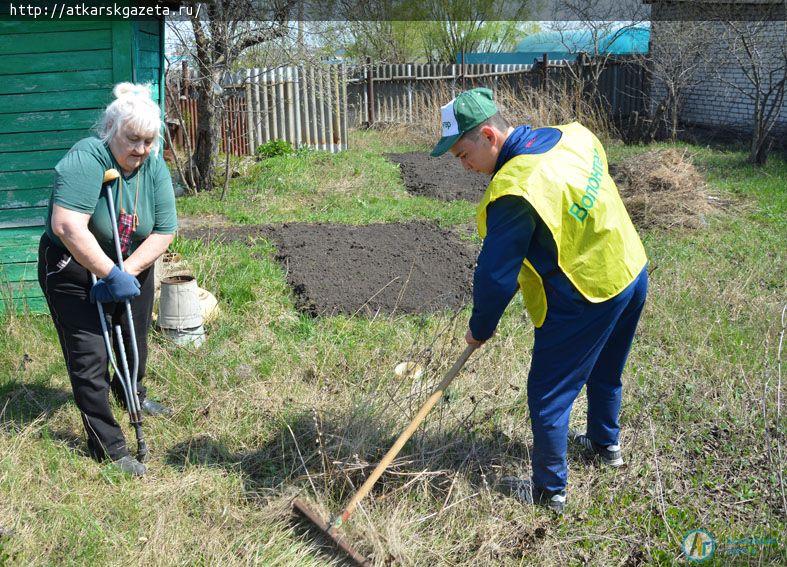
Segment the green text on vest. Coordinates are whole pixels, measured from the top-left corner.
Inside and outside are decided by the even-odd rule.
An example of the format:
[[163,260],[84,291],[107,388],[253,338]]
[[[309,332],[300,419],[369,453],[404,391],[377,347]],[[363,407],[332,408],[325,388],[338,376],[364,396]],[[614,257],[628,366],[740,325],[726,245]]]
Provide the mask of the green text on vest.
[[597,149],[594,147],[594,154],[592,170],[587,182],[584,195],[580,198],[580,204],[573,202],[569,209],[568,213],[582,223],[587,218],[590,209],[594,206],[599,190],[603,173],[603,166]]

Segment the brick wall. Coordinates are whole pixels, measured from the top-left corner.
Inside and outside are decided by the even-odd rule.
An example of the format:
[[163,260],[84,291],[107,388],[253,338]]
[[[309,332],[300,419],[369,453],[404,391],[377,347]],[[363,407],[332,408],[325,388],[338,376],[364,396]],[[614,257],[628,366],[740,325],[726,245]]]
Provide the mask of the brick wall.
[[[753,124],[754,100],[731,85],[737,85],[747,93],[755,93],[754,87],[746,77],[741,66],[730,53],[729,32],[723,22],[711,21],[696,21],[691,24],[698,26],[710,39],[703,48],[704,52],[698,55],[706,62],[697,72],[697,81],[685,97],[679,118],[682,123],[743,132],[750,132]],[[784,21],[770,21],[760,25],[757,41],[758,47],[764,51],[765,69],[772,69],[784,65],[780,47],[784,44],[787,25]],[[654,6],[651,41],[651,53],[657,53],[659,41],[669,41],[669,24],[659,20],[670,18],[679,19],[687,14],[680,14],[681,4],[672,4],[669,14]],[[783,103],[772,133],[777,136],[787,135],[787,106]],[[664,85],[655,79],[651,88],[651,100],[655,106],[665,93]],[[765,9],[765,6],[750,6],[750,9]],[[755,14],[748,14],[756,21]],[[760,15],[764,21],[764,11]],[[782,70],[778,77],[784,76]]]

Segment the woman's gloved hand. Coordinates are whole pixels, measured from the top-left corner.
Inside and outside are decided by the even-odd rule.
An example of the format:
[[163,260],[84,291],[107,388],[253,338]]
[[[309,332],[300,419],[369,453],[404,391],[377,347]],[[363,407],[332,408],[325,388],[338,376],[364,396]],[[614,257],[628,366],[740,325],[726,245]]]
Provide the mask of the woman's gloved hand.
[[99,280],[92,287],[90,293],[90,300],[93,304],[97,301],[101,303],[117,302],[121,302],[136,296],[140,295],[140,285],[137,278],[126,272],[121,270],[115,265],[106,277]]

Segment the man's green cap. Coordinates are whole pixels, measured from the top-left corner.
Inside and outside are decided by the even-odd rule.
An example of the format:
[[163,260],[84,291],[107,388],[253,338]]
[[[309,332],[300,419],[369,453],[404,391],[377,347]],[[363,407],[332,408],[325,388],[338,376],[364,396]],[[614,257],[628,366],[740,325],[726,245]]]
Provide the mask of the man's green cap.
[[458,140],[463,134],[475,127],[498,112],[497,108],[492,99],[494,94],[487,88],[476,88],[461,93],[455,98],[441,108],[442,128],[442,137],[431,152],[431,157],[437,157],[448,151]]

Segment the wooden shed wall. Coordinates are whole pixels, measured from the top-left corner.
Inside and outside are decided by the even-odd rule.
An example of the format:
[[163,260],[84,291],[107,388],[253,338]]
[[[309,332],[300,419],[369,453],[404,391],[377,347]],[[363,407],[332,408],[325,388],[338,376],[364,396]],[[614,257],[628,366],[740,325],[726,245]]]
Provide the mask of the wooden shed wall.
[[112,97],[112,86],[121,81],[153,82],[155,99],[162,100],[163,21],[4,21],[0,20],[0,312],[9,302],[18,308],[28,306],[32,311],[46,310],[36,279],[37,242],[42,232],[56,163],[75,142],[88,135]]

